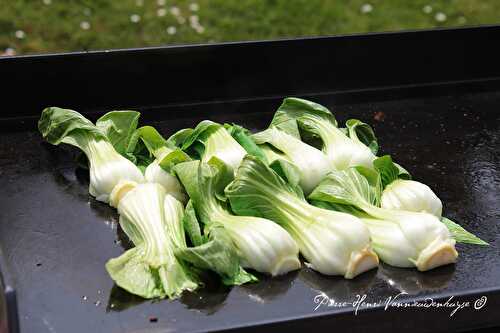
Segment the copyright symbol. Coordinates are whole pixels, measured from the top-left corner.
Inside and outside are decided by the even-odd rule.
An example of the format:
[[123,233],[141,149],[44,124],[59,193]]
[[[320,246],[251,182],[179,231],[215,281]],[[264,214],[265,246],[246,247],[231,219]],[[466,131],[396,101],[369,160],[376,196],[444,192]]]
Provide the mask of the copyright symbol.
[[477,311],[478,310],[484,307],[487,301],[487,297],[486,296],[482,296],[474,302],[474,307]]

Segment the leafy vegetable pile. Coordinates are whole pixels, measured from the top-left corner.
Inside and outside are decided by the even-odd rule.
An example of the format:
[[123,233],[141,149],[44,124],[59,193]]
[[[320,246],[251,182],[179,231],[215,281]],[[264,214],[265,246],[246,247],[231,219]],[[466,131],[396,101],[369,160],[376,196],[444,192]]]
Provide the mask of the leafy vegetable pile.
[[301,268],[300,253],[309,267],[325,275],[340,275],[349,279],[378,266],[380,260],[396,267],[416,267],[420,272],[456,262],[458,254],[455,248],[456,242],[482,245],[486,243],[442,215],[442,202],[428,186],[413,180],[405,169],[392,161],[390,156],[377,157],[378,142],[370,126],[358,120],[348,120],[345,128],[340,128],[332,113],[318,103],[296,98],[286,98],[275,114],[268,129],[254,134],[239,125],[224,125],[206,120],[191,128],[181,130],[166,139],[151,125],[137,128],[140,114],[134,111],[115,111],[107,113],[94,124],[75,111],[55,107],[45,108],[39,121],[39,129],[45,140],[54,145],[65,143],[80,148],[87,158],[90,177],[89,193],[97,199],[118,209],[120,226],[135,246],[118,257],[107,261],[106,269],[118,286],[145,298],[177,298],[184,290],[193,291],[202,285],[202,271],[215,272],[225,285],[237,285],[258,280],[251,270],[275,276]]

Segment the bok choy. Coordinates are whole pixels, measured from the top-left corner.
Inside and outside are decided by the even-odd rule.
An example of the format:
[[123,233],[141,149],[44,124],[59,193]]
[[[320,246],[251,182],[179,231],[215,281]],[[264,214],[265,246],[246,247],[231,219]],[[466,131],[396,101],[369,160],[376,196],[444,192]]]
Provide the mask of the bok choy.
[[272,146],[286,156],[285,159],[289,160],[296,167],[299,172],[300,184],[305,193],[310,193],[330,170],[332,169],[332,165],[325,154],[319,150],[303,142],[299,139],[280,130],[274,127],[272,127],[264,131],[254,134],[252,137],[256,143],[261,145],[268,144]]
[[161,298],[165,297],[174,298],[179,297],[183,290],[195,290],[198,286],[197,278],[190,272],[185,264],[176,258],[175,250],[186,247],[186,243],[182,220],[184,208],[180,202],[172,196],[167,194],[164,187],[156,183],[145,183],[134,186],[127,185],[126,189],[120,192],[120,197],[116,199],[117,208],[120,215],[119,224],[135,246],[127,251],[119,257],[109,260],[106,265],[106,269],[118,286],[136,295],[146,298]]
[[243,158],[247,153],[243,147],[235,140],[223,125],[207,120],[206,120],[199,123],[189,136],[184,139],[182,146],[182,150],[186,151],[195,157],[201,160],[202,163],[206,163],[214,156],[221,160],[228,166],[230,170],[236,170]]
[[194,209],[209,234],[217,227],[222,227],[230,237],[243,267],[250,268],[260,272],[269,274],[273,276],[283,274],[301,267],[298,257],[299,248],[295,242],[285,230],[273,222],[263,218],[248,216],[236,216],[232,214],[225,200],[223,191],[224,187],[232,178],[232,174],[227,172],[225,163],[213,157],[208,163],[201,163],[197,161],[178,164],[175,168],[176,172],[189,195]]
[[411,211],[416,212],[425,212],[434,215],[444,223],[451,233],[453,237],[457,242],[481,245],[487,245],[489,244],[469,232],[459,225],[447,218],[442,216],[442,202],[429,186],[413,180],[406,179],[405,174],[401,174],[401,168],[392,162],[391,157],[387,155],[377,158],[374,162],[374,166],[381,176],[381,181],[384,188],[381,197],[380,203],[382,208]]
[[307,100],[296,98],[285,98],[282,104],[276,112],[272,121],[270,127],[275,127],[299,139],[305,139],[305,141],[319,139],[321,143],[322,150],[330,161],[335,169],[340,170],[353,166],[359,165],[372,168],[372,164],[378,149],[378,144],[372,129],[366,124],[354,119],[348,120],[346,124],[347,129],[342,129],[338,128],[336,119],[328,109],[321,105]]
[[309,198],[318,206],[348,212],[361,218],[370,231],[372,237],[374,249],[383,261],[391,265],[401,267],[417,267],[421,272],[440,266],[456,262],[458,254],[455,248],[455,241],[451,236],[446,226],[433,215],[427,213],[398,210],[392,210],[376,207],[380,197],[380,178],[377,172],[362,167],[358,167],[330,173],[311,194]]
[[127,180],[139,183],[144,182],[144,177],[136,165],[126,158],[121,155],[117,152],[104,132],[76,111],[54,107],[50,107],[43,110],[41,117],[38,123],[38,127],[44,139],[50,143],[56,145],[64,143],[78,147],[84,152],[88,159],[90,175],[89,193],[100,201],[109,202],[109,196],[120,180]]
[[137,135],[145,145],[147,149],[155,158],[145,169],[145,177],[146,181],[161,184],[166,190],[170,194],[180,201],[184,203],[187,201],[187,197],[178,179],[173,173],[173,167],[175,164],[191,160],[189,156],[166,140],[160,135],[156,129],[150,126],[143,126],[137,130]]
[[311,205],[305,200],[299,187],[286,182],[273,170],[258,158],[247,155],[238,169],[235,178],[225,189],[225,193],[230,202],[232,210],[239,215],[248,215],[266,218],[279,223],[295,239],[301,252],[313,269],[327,275],[342,275],[346,278],[352,278],[378,265],[378,258],[371,248],[370,236],[368,230],[359,219],[351,215],[319,208]]

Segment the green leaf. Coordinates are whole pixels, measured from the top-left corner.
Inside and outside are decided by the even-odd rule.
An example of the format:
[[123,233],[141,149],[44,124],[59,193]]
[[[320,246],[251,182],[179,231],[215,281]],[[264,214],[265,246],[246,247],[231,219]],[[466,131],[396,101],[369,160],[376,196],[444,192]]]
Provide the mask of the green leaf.
[[304,194],[300,185],[300,172],[297,167],[293,164],[283,159],[277,159],[272,162],[269,166],[294,189],[294,193],[301,198],[304,198]]
[[172,135],[167,139],[168,144],[176,147],[181,148],[184,143],[187,139],[187,138],[191,136],[193,131],[195,131],[191,128],[186,128],[178,131]]
[[176,149],[169,153],[164,157],[163,157],[159,163],[160,167],[165,170],[169,171],[177,164],[193,160],[187,154],[178,148],[176,148]]
[[391,155],[384,155],[384,156],[376,158],[373,163],[375,169],[379,172],[381,179],[383,187],[384,188],[398,178],[399,170],[396,165],[392,161]]
[[191,131],[189,136],[186,136],[182,145],[181,149],[185,151],[189,149],[195,142],[202,142],[214,131],[223,125],[216,123],[209,120],[205,120],[200,122],[193,131]]
[[193,246],[197,246],[201,245],[206,242],[203,236],[202,236],[200,227],[191,199],[186,206],[183,221],[184,228]]
[[245,149],[247,153],[252,155],[258,157],[267,162],[266,156],[260,147],[255,142],[251,137],[251,133],[246,129],[241,126],[234,124],[233,125],[225,124],[224,126],[235,140]]
[[379,172],[381,179],[382,185],[382,189],[383,189],[397,179],[409,179],[411,178],[408,172],[400,166],[393,162],[390,155],[385,155],[378,158],[373,161],[374,168]]
[[302,120],[301,125],[305,125],[307,118],[313,118],[320,119],[320,121],[327,121],[337,126],[337,123],[334,117],[328,109],[317,103],[303,99],[290,97],[283,100],[283,102],[276,112],[270,125],[278,128],[300,139],[301,135],[300,135],[298,119]]
[[[341,171],[333,171],[328,174],[313,192],[309,195],[308,199],[328,202],[337,204],[358,206],[363,205],[376,205],[378,201],[378,182],[376,177],[371,178],[371,182],[358,171],[359,168],[351,168]],[[363,172],[369,171],[366,169],[359,169]]]
[[[237,172],[235,180],[228,185],[225,190],[226,195],[229,199],[231,207],[236,214],[246,216],[254,216],[267,218],[273,221],[278,222],[282,216],[279,207],[279,203],[274,201],[275,198],[282,198],[286,201],[287,196],[303,202],[306,202],[299,197],[298,198],[294,187],[283,179],[281,176],[259,159],[248,154]],[[273,205],[268,204],[273,201]]]
[[106,135],[90,121],[77,112],[72,110],[55,107],[48,107],[42,111],[41,117],[38,123],[39,130],[45,140],[54,145],[58,145],[61,143],[69,144],[77,147],[85,151],[89,137],[96,140],[101,139],[107,140]]
[[442,217],[441,222],[443,222],[451,233],[453,238],[459,243],[473,244],[478,245],[488,246],[489,244],[466,230],[458,224],[445,217]]
[[106,136],[117,152],[125,156],[128,151],[130,142],[137,127],[140,113],[136,111],[110,111],[97,120],[96,125]]
[[229,285],[237,285],[257,280],[254,276],[247,273],[241,268],[238,257],[231,239],[223,227],[214,225],[209,230],[208,241],[201,245],[176,250],[176,256],[181,259],[192,264],[197,268],[211,270],[220,275],[224,284]]
[[173,150],[173,147],[169,147],[168,143],[162,136],[154,127],[150,126],[143,126],[137,130],[139,138],[143,141],[149,152],[157,158],[163,155],[165,148],[167,153]]
[[144,248],[138,246],[127,251],[119,257],[109,260],[106,264],[106,269],[108,273],[117,285],[131,293],[148,299],[160,297],[161,298],[165,297],[165,292],[158,282],[159,278],[157,270],[152,270],[148,263],[143,260],[141,253],[145,252]]
[[[163,137],[154,127],[148,126],[143,126],[137,130],[138,136],[144,144],[150,154],[154,156],[158,161],[158,163],[163,170],[170,172],[173,166],[180,163],[192,160],[187,154],[167,141]],[[148,160],[144,158],[144,160]]]
[[356,140],[364,144],[369,147],[373,154],[376,155],[378,151],[379,147],[376,137],[372,128],[367,124],[357,119],[350,119],[346,122],[346,126],[348,130],[348,135],[351,139]]

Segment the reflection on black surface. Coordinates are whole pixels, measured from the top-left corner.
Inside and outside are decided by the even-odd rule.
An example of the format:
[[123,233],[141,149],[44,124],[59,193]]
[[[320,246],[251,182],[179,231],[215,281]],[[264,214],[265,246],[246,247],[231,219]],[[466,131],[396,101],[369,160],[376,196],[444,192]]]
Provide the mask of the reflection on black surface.
[[455,271],[455,265],[448,265],[425,272],[420,272],[415,269],[403,268],[398,268],[383,264],[380,264],[377,276],[386,282],[387,284],[401,292],[405,292],[411,295],[429,291],[435,291],[441,289],[446,288]]
[[201,272],[200,277],[204,284],[196,292],[184,292],[179,301],[184,304],[188,309],[197,310],[207,315],[210,315],[215,313],[224,306],[227,297],[231,289],[220,282],[220,278],[214,274],[209,272]]
[[141,304],[147,301],[147,300],[138,296],[132,294],[121,288],[116,285],[114,285],[111,290],[106,309],[107,312],[112,311],[122,311],[134,306]]
[[286,293],[291,286],[298,275],[298,271],[293,271],[281,276],[272,277],[261,274],[251,273],[258,275],[259,281],[256,283],[252,283],[241,286],[241,290],[246,293],[247,293],[250,298],[260,303],[265,303],[277,298],[278,297],[283,294]]
[[[80,168],[75,169],[75,165],[68,167],[62,167],[63,165],[68,164],[68,155],[71,156],[66,150],[44,143],[44,151],[48,157],[44,160],[48,165],[48,169],[51,173],[55,181],[64,191],[81,200],[88,200],[88,190],[89,179],[88,170],[83,170]],[[82,187],[83,183],[87,186]],[[85,191],[81,189],[85,187]]]
[[356,295],[366,294],[375,280],[377,270],[373,269],[358,276],[353,279],[349,280],[339,276],[329,276],[323,275],[308,268],[302,268],[299,274],[299,278],[306,284],[313,289],[328,296],[330,298],[334,299],[339,302],[343,302],[344,301],[349,302],[353,301],[353,297]]
[[[179,299],[188,309],[197,310],[207,315],[213,314],[223,307],[230,290],[230,288],[223,285],[218,277],[210,273],[204,272],[200,277],[203,283],[197,291],[193,292],[189,292],[185,291]],[[149,301],[156,302],[161,302],[168,301],[163,299],[150,300],[134,295],[114,284],[111,290],[106,309],[107,312],[114,311],[122,311]]]

